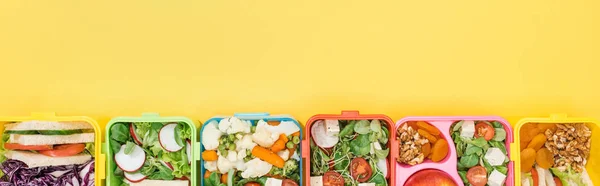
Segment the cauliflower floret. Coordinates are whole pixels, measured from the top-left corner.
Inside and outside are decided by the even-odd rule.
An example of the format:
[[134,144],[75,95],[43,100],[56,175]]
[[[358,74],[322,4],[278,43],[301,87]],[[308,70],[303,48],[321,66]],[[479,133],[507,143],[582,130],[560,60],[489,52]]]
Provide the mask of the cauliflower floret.
[[300,131],[300,129],[298,125],[292,121],[281,121],[279,125],[274,126],[272,125],[268,125],[264,120],[263,122],[262,120],[258,122],[258,125],[261,125],[261,123],[267,124],[265,126],[270,132],[281,133],[285,134],[287,136],[292,135],[292,134]]
[[278,152],[277,151],[277,155],[281,157],[284,161],[287,161],[288,160],[290,156],[289,155],[289,151],[287,149],[283,149],[285,150],[282,150]]
[[252,136],[253,141],[260,145],[260,146],[268,148],[272,146],[275,141],[279,138],[280,133],[276,132],[272,132],[268,129],[268,125],[265,121],[261,120],[260,120],[257,125],[255,133]]
[[291,157],[291,159],[296,159],[294,160],[300,161],[300,158],[297,152],[298,151],[294,151],[294,153]]
[[219,123],[219,130],[222,132],[229,134],[234,134],[240,132],[246,133],[250,133],[250,129],[251,125],[248,121],[240,120],[239,118],[233,117],[229,117],[231,118],[226,118],[222,119]]
[[252,150],[256,145],[257,144],[252,141],[252,135],[250,134],[246,134],[239,140],[235,142],[236,144],[236,150],[239,151],[245,150],[248,149]]
[[209,171],[213,172],[217,170],[217,161],[206,161],[204,165],[205,169],[207,169]]
[[272,165],[268,163],[257,158],[255,158],[245,163],[246,170],[244,170],[241,174],[243,178],[251,178],[263,176],[267,174],[271,169]]
[[236,163],[235,167],[237,170],[242,171],[246,170],[246,166],[244,161],[242,160],[244,159],[239,159]]
[[237,159],[239,160],[243,160],[247,155],[246,150],[242,150],[238,152],[237,155]]
[[219,144],[219,138],[221,137],[222,133],[222,132],[217,129],[217,122],[213,120],[209,123],[205,125],[203,130],[202,133],[202,143],[205,149],[208,150],[215,150],[218,148]]
[[222,156],[218,156],[217,164],[219,172],[223,174],[224,174],[228,172],[232,167],[233,169],[233,164],[226,158]]
[[232,150],[229,150],[228,152],[227,159],[231,162],[236,162],[237,160],[237,152]]

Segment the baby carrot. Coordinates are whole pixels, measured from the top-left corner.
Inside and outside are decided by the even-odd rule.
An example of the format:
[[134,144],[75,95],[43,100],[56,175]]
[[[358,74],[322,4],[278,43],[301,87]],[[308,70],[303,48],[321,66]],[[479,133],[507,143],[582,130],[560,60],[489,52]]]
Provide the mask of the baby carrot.
[[279,138],[271,147],[271,152],[272,150],[275,154],[276,153],[286,148],[286,143],[288,142],[288,138],[284,135],[286,134],[280,134]]
[[284,166],[284,160],[279,156],[275,153],[265,148],[261,147],[257,145],[253,148],[251,153],[256,157],[273,165],[279,168],[283,168]]
[[207,150],[202,153],[202,158],[206,161],[216,161],[218,158],[217,152],[213,150]]

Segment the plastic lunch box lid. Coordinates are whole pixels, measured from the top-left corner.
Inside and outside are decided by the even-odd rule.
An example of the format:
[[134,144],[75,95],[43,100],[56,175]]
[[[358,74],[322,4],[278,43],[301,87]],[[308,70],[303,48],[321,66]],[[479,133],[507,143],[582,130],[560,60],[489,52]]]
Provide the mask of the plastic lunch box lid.
[[[4,122],[17,121],[29,121],[33,120],[46,121],[58,121],[56,122],[65,121],[83,121],[88,123],[92,125],[94,129],[95,137],[95,156],[94,154],[95,160],[95,180],[100,180],[104,179],[105,175],[105,157],[102,153],[101,148],[101,131],[99,126],[96,121],[89,117],[83,116],[58,116],[53,112],[33,112],[30,116],[20,117],[0,117],[0,121]],[[5,129],[2,125],[2,131]],[[96,181],[97,183],[100,181]]]
[[[515,144],[511,145],[511,151],[513,154],[513,159],[515,166],[515,170],[521,170],[520,163],[520,137],[518,134],[520,133],[520,129],[524,124],[531,123],[584,123],[594,126],[599,129],[600,125],[599,121],[591,118],[579,117],[568,118],[566,114],[551,114],[550,117],[542,118],[524,118],[518,121],[515,126],[514,135],[515,140]],[[589,165],[594,163],[588,160],[587,170],[593,182],[597,184],[599,179],[596,175],[598,171],[593,169],[595,168]],[[521,185],[521,176],[520,171],[515,171],[515,179],[516,185]],[[592,142],[599,138],[597,134],[595,138],[592,132]],[[590,158],[595,156],[590,154]],[[591,152],[594,152],[593,148]]]
[[[298,121],[291,116],[287,114],[273,115],[267,112],[260,112],[256,113],[236,113],[232,116],[238,118],[242,120],[269,120],[274,121],[272,120],[283,121],[293,121],[300,129],[300,139],[302,139],[302,126],[298,122]],[[209,123],[213,121],[219,121],[224,118],[233,117],[231,116],[214,116],[202,124],[203,126]],[[300,176],[299,185],[303,185],[302,157],[299,162],[300,165]],[[202,135],[200,135],[200,142],[198,144],[199,151],[198,156],[204,151],[204,149],[201,143],[202,139]],[[205,172],[204,171],[204,161],[198,157],[200,160],[201,173]],[[303,152],[304,148],[301,143],[301,148],[299,148],[301,155]],[[200,134],[203,132],[204,126],[200,130]],[[204,186],[204,182],[201,181],[201,186]],[[203,181],[204,177],[200,176]]]
[[[187,123],[190,127],[192,131],[191,137],[193,141],[192,146],[192,155],[191,176],[190,180],[192,185],[196,185],[197,180],[196,167],[196,163],[199,158],[199,154],[194,151],[200,145],[197,141],[197,136],[196,127],[192,120],[189,119],[189,118],[177,116],[162,117],[157,113],[144,113],[139,117],[116,117],[110,120],[106,126],[106,134],[105,138],[107,142],[110,138],[110,129],[113,124],[120,122],[182,122]],[[118,180],[112,174],[115,167],[115,163],[112,163],[113,159],[111,155],[112,151],[109,145],[110,143],[105,142],[101,145],[103,146],[102,152],[106,154],[107,161],[106,166],[106,170],[111,172],[106,177],[106,185],[111,185],[116,184]]]
[[[399,126],[407,121],[448,121],[471,120],[498,121],[504,125],[504,128],[508,135],[504,144],[508,146],[507,149],[507,155],[510,161],[513,161],[508,163],[508,168],[506,184],[508,186],[514,186],[514,159],[515,155],[511,152],[514,145],[512,145],[513,141],[512,129],[509,123],[504,118],[497,116],[424,116],[422,117],[406,117],[399,120],[396,123],[394,130],[395,131]],[[457,165],[452,165],[451,166],[452,162],[456,163],[456,156],[454,152],[454,156],[451,152],[446,158],[454,158],[454,160],[444,160],[447,164],[433,165],[432,164],[426,165],[422,165],[422,164],[409,167],[410,173],[411,174],[415,173],[417,171],[427,169],[440,169],[438,168],[446,169],[451,168],[455,169]],[[463,182],[458,175],[458,173],[447,172],[442,170],[450,175],[454,180],[459,179],[458,182]],[[403,174],[408,174],[405,172],[398,172],[397,178],[407,180],[411,175],[400,175]],[[450,146],[449,150],[451,151],[455,151],[455,146],[452,141],[448,141]],[[449,132],[450,126],[445,126],[444,130],[448,130],[448,136]],[[398,180],[397,184],[404,184],[402,180]],[[399,155],[397,153],[392,155],[395,159]],[[398,143],[394,143],[394,148],[397,149]],[[412,170],[413,167],[420,170]],[[442,134],[446,134],[446,132],[442,131]],[[445,137],[450,139],[450,136]]]
[[[306,158],[307,162],[306,165],[305,172],[307,179],[310,179],[310,145],[310,128],[313,123],[318,120],[327,119],[350,120],[360,120],[377,119],[385,121],[388,126],[390,134],[389,145],[394,144],[395,138],[391,136],[395,136],[395,132],[392,125],[394,123],[392,119],[386,115],[380,114],[360,114],[359,111],[353,110],[344,110],[339,114],[320,114],[312,116],[305,124],[305,132],[307,137],[303,141],[303,149],[302,158]],[[390,185],[395,185],[396,181],[395,182],[396,176],[391,176],[395,174],[395,168],[391,154],[388,159],[389,161],[389,170],[388,170]],[[397,153],[397,148],[390,148],[390,153]]]

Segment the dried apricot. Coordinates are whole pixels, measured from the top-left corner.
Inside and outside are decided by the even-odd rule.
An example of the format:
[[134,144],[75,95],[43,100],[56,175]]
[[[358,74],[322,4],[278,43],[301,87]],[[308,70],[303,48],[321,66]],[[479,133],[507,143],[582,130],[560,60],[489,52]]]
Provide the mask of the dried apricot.
[[447,142],[443,139],[439,139],[434,145],[432,149],[432,154],[430,159],[434,162],[438,162],[444,159],[448,153],[449,149]]
[[522,150],[520,155],[521,161],[521,172],[526,172],[524,173],[530,172],[535,162],[536,156],[536,151],[530,148],[525,148],[527,149]]
[[425,143],[425,144],[421,146],[421,150],[423,154],[424,157],[427,157],[431,152],[431,147],[430,143]]
[[426,131],[421,129],[418,129],[417,131],[419,134],[420,135],[424,137],[430,141],[431,143],[435,143],[437,140],[437,138]]
[[545,169],[548,169],[552,166],[554,162],[554,158],[552,153],[546,148],[541,148],[541,149],[537,151],[536,160],[537,165]]
[[404,124],[406,124],[410,127],[416,130],[417,128],[418,130],[417,121],[408,121]]
[[551,130],[553,134],[557,129],[557,126],[554,124],[548,123],[544,123],[546,124],[538,124],[537,126],[540,131],[540,133],[545,133],[545,131],[549,129],[550,130]]
[[520,130],[520,137],[521,141],[528,142],[530,142],[533,138],[536,135],[540,133],[539,129],[537,128],[537,124],[533,123],[530,123],[523,125]]
[[522,141],[520,143],[520,149],[521,151],[525,149],[526,147],[527,149],[527,147],[529,143],[530,142]]
[[536,134],[532,141],[528,144],[527,148],[531,148],[537,151],[538,150],[542,147],[543,147],[546,141],[546,136],[543,134]]
[[436,136],[438,136],[440,133],[440,131],[434,126],[424,121],[418,121],[416,124],[419,129],[422,129],[426,131],[430,134]]

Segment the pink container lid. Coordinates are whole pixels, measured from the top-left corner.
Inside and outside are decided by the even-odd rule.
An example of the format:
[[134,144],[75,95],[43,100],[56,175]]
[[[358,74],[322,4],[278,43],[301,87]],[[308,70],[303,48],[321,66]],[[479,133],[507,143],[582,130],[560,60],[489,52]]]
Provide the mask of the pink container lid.
[[[513,141],[513,135],[511,126],[505,119],[495,116],[449,116],[445,117],[441,116],[442,117],[406,117],[396,122],[394,131],[397,131],[398,128],[402,124],[408,121],[425,121],[438,128],[445,139],[448,143],[449,147],[449,154],[441,162],[433,162],[427,159],[423,163],[412,166],[396,162],[395,170],[396,174],[396,186],[403,186],[409,177],[420,170],[435,169],[443,171],[450,175],[457,185],[465,185],[458,174],[457,167],[457,157],[455,144],[450,134],[450,128],[453,123],[457,121],[464,120],[491,121],[497,121],[502,123],[507,134],[505,141],[507,155],[509,159],[507,177],[505,183],[506,186],[514,186],[514,163],[512,160],[510,153],[510,146]],[[396,153],[391,155],[393,160],[398,158],[399,140],[394,140],[392,145],[392,149],[396,149]],[[394,139],[397,137],[394,134]],[[397,132],[394,132],[397,136]]]

